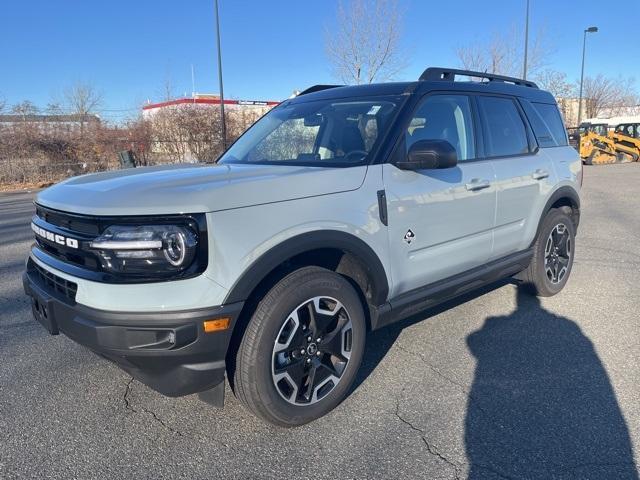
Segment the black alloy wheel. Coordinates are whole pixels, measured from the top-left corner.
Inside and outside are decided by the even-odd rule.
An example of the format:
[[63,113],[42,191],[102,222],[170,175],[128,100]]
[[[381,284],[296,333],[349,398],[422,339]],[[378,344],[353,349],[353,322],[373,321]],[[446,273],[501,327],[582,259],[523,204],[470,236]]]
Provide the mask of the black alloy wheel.
[[319,401],[338,385],[349,362],[351,354],[353,329],[349,314],[345,307],[335,298],[320,296],[305,301],[293,310],[286,318],[275,340],[272,355],[272,379],[277,390],[284,400],[295,405],[309,405]]

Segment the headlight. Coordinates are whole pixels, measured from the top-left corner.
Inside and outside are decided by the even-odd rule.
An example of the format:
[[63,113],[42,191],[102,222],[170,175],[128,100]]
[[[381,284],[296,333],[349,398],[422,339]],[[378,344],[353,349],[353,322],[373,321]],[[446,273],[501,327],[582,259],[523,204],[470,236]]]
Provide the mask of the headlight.
[[198,244],[197,232],[186,226],[170,225],[113,225],[106,228],[101,235],[91,242],[90,247],[98,252],[104,269],[113,273],[154,275],[173,274],[187,269],[194,261]]

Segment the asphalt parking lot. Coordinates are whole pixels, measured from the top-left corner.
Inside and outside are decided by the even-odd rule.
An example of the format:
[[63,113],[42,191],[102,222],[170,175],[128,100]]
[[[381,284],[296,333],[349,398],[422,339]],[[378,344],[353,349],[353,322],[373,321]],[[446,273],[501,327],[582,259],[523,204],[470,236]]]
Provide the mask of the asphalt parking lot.
[[33,319],[19,279],[31,240],[30,224],[32,193],[0,194],[0,478],[279,478],[570,479],[639,479],[635,452],[640,452],[640,314],[640,195],[640,163],[586,168],[582,218],[577,240],[575,265],[568,285],[560,295],[540,301],[522,294],[507,281],[370,335],[368,351],[357,386],[344,403],[328,416],[302,428],[284,430],[262,424],[243,409],[228,390],[225,410],[215,410],[193,397],[170,399],[158,395],[122,371],[63,336],[50,337]]

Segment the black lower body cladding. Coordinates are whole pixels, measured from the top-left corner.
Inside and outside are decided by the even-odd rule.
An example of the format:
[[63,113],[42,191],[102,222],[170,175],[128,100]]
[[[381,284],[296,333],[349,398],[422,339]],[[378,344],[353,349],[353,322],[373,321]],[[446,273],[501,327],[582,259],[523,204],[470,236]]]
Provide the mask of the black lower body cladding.
[[[23,277],[24,290],[31,297],[34,317],[52,334],[64,333],[69,338],[115,363],[138,380],[164,395],[175,397],[210,390],[222,383],[225,377],[225,358],[235,322],[243,306],[241,302],[220,307],[174,312],[113,312],[94,309],[70,301],[46,283],[32,270],[27,269]],[[203,321],[207,320],[228,317],[231,323],[227,329],[210,333],[204,333]]]

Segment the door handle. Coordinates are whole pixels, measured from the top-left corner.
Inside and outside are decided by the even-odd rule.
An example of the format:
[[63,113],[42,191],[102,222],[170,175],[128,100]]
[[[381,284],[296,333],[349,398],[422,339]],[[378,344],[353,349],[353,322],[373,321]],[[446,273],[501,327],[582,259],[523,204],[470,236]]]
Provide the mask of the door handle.
[[532,174],[532,178],[536,180],[540,180],[543,179],[548,178],[550,174],[547,170],[541,169],[536,169]]
[[484,180],[476,178],[474,178],[470,182],[465,184],[467,190],[471,191],[475,191],[487,188],[489,188],[491,184],[489,180]]

